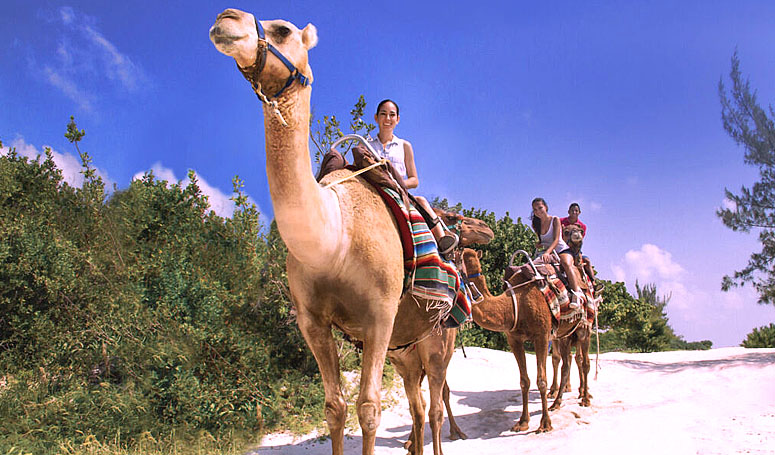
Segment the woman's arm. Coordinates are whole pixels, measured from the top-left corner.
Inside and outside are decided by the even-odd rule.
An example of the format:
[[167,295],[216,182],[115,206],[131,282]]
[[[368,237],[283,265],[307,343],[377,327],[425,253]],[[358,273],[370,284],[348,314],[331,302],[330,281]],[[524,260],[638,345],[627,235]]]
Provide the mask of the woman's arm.
[[551,254],[557,246],[559,242],[559,238],[561,230],[560,224],[561,225],[560,221],[558,217],[552,217],[552,225],[551,227],[553,234],[552,242],[551,243],[542,256],[545,262],[550,262]]
[[411,145],[408,141],[404,140],[404,158],[407,176],[407,178],[404,182],[406,187],[410,189],[416,188],[419,184],[419,179],[417,173],[414,157],[413,149]]

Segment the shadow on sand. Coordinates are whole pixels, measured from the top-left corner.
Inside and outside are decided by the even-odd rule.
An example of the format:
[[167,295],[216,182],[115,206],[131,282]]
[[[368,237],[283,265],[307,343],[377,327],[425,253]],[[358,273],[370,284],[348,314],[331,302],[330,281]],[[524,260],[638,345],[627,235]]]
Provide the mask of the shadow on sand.
[[[476,409],[465,415],[455,415],[456,422],[470,439],[487,439],[503,437],[502,433],[509,431],[520,418],[522,402],[521,393],[519,389],[513,390],[479,391],[465,391],[453,390],[452,394],[458,398],[458,404]],[[246,455],[259,455],[280,453],[287,454],[303,453],[313,455],[319,453],[330,453],[330,438],[325,437],[312,440],[302,441],[292,444],[257,448]],[[411,430],[411,424],[395,427],[384,427],[380,429],[394,434],[394,437],[377,436],[375,444],[378,447],[401,449]],[[508,436],[524,436],[535,432],[541,417],[540,393],[535,389],[530,389],[528,396],[531,412],[531,431],[514,433]],[[358,435],[345,435],[344,453],[361,453],[362,437]],[[449,421],[445,410],[445,417],[442,429],[442,442],[449,441]],[[430,428],[426,415],[425,432],[425,443],[429,444],[431,440]],[[408,406],[404,398],[397,406]],[[505,410],[510,407],[519,407],[514,410]]]
[[675,363],[662,363],[634,360],[607,360],[610,362],[640,370],[667,373],[677,373],[692,369],[719,369],[739,367],[764,367],[775,364],[775,353],[761,352],[753,352],[720,359],[674,362]]

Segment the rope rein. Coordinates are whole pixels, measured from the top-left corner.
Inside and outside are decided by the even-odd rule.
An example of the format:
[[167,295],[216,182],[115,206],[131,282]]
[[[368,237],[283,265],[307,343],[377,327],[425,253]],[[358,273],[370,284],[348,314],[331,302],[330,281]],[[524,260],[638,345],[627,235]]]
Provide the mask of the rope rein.
[[352,173],[351,175],[344,177],[336,181],[327,184],[322,188],[328,188],[334,185],[336,185],[353,178],[378,166],[384,165],[388,162],[387,159],[382,159],[382,160],[369,166]]

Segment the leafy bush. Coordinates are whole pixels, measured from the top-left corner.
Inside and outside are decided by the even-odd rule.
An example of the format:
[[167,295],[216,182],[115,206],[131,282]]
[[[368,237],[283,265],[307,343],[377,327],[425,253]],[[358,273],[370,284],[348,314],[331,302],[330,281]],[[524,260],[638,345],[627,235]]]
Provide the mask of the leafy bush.
[[757,328],[754,328],[752,332],[748,334],[741,344],[741,346],[748,348],[775,348],[775,323],[771,323],[771,324]]
[[207,199],[200,191],[193,173],[187,187],[160,181],[149,173],[107,199],[102,182],[90,168],[88,155],[83,153],[85,184],[75,189],[63,181],[48,149],[45,159],[30,160],[11,151],[0,159],[0,364],[4,386],[0,386],[0,452],[14,447],[37,454],[97,440],[136,447],[144,440],[164,441],[171,434],[194,440],[203,434],[234,436],[235,432],[249,435],[294,422],[321,422],[324,398],[316,364],[292,319],[291,305],[285,287],[285,248],[274,229],[263,230],[256,209],[241,192],[241,182],[235,178],[235,215],[228,220],[208,211]]

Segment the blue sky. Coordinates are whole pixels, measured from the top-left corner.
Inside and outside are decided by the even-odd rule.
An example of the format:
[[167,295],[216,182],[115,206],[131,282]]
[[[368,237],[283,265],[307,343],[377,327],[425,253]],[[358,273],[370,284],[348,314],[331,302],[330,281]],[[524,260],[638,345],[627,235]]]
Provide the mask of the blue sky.
[[775,1],[406,2],[210,2],[200,1],[154,2],[38,1],[4,0],[0,6],[5,25],[0,29],[0,140],[24,153],[35,154],[50,146],[69,179],[77,184],[79,170],[74,148],[63,136],[70,114],[87,133],[81,148],[89,152],[104,178],[121,188],[148,169],[169,180],[185,179],[188,168],[196,171],[218,214],[229,214],[232,176],[244,179],[247,192],[269,219],[272,215],[265,170],[263,124],[260,106],[231,59],[215,51],[207,36],[217,13],[230,6],[254,13],[261,19],[286,19],[303,28],[309,21],[318,27],[319,43],[309,54],[314,76],[312,103],[316,115],[335,114],[344,121],[360,93],[366,97],[369,117],[381,98],[397,100],[402,116],[396,134],[413,142],[421,184],[417,193],[527,219],[533,197],[545,197],[551,214],[565,215],[569,203],[579,201],[589,232],[584,246],[603,278],[624,281],[633,292],[635,280],[656,284],[659,293],[672,295],[668,308],[671,325],[688,340],[711,339],[716,347],[736,345],[754,328],[775,322],[775,307],[758,305],[751,287],[720,292],[721,277],[743,267],[752,252],[759,249],[755,234],[734,233],[723,226],[714,213],[724,202],[724,187],[736,190],[757,180],[756,170],[743,164],[743,151],[722,130],[717,85],[729,73],[731,56],[737,48],[743,70],[765,106],[775,100],[775,51]]

